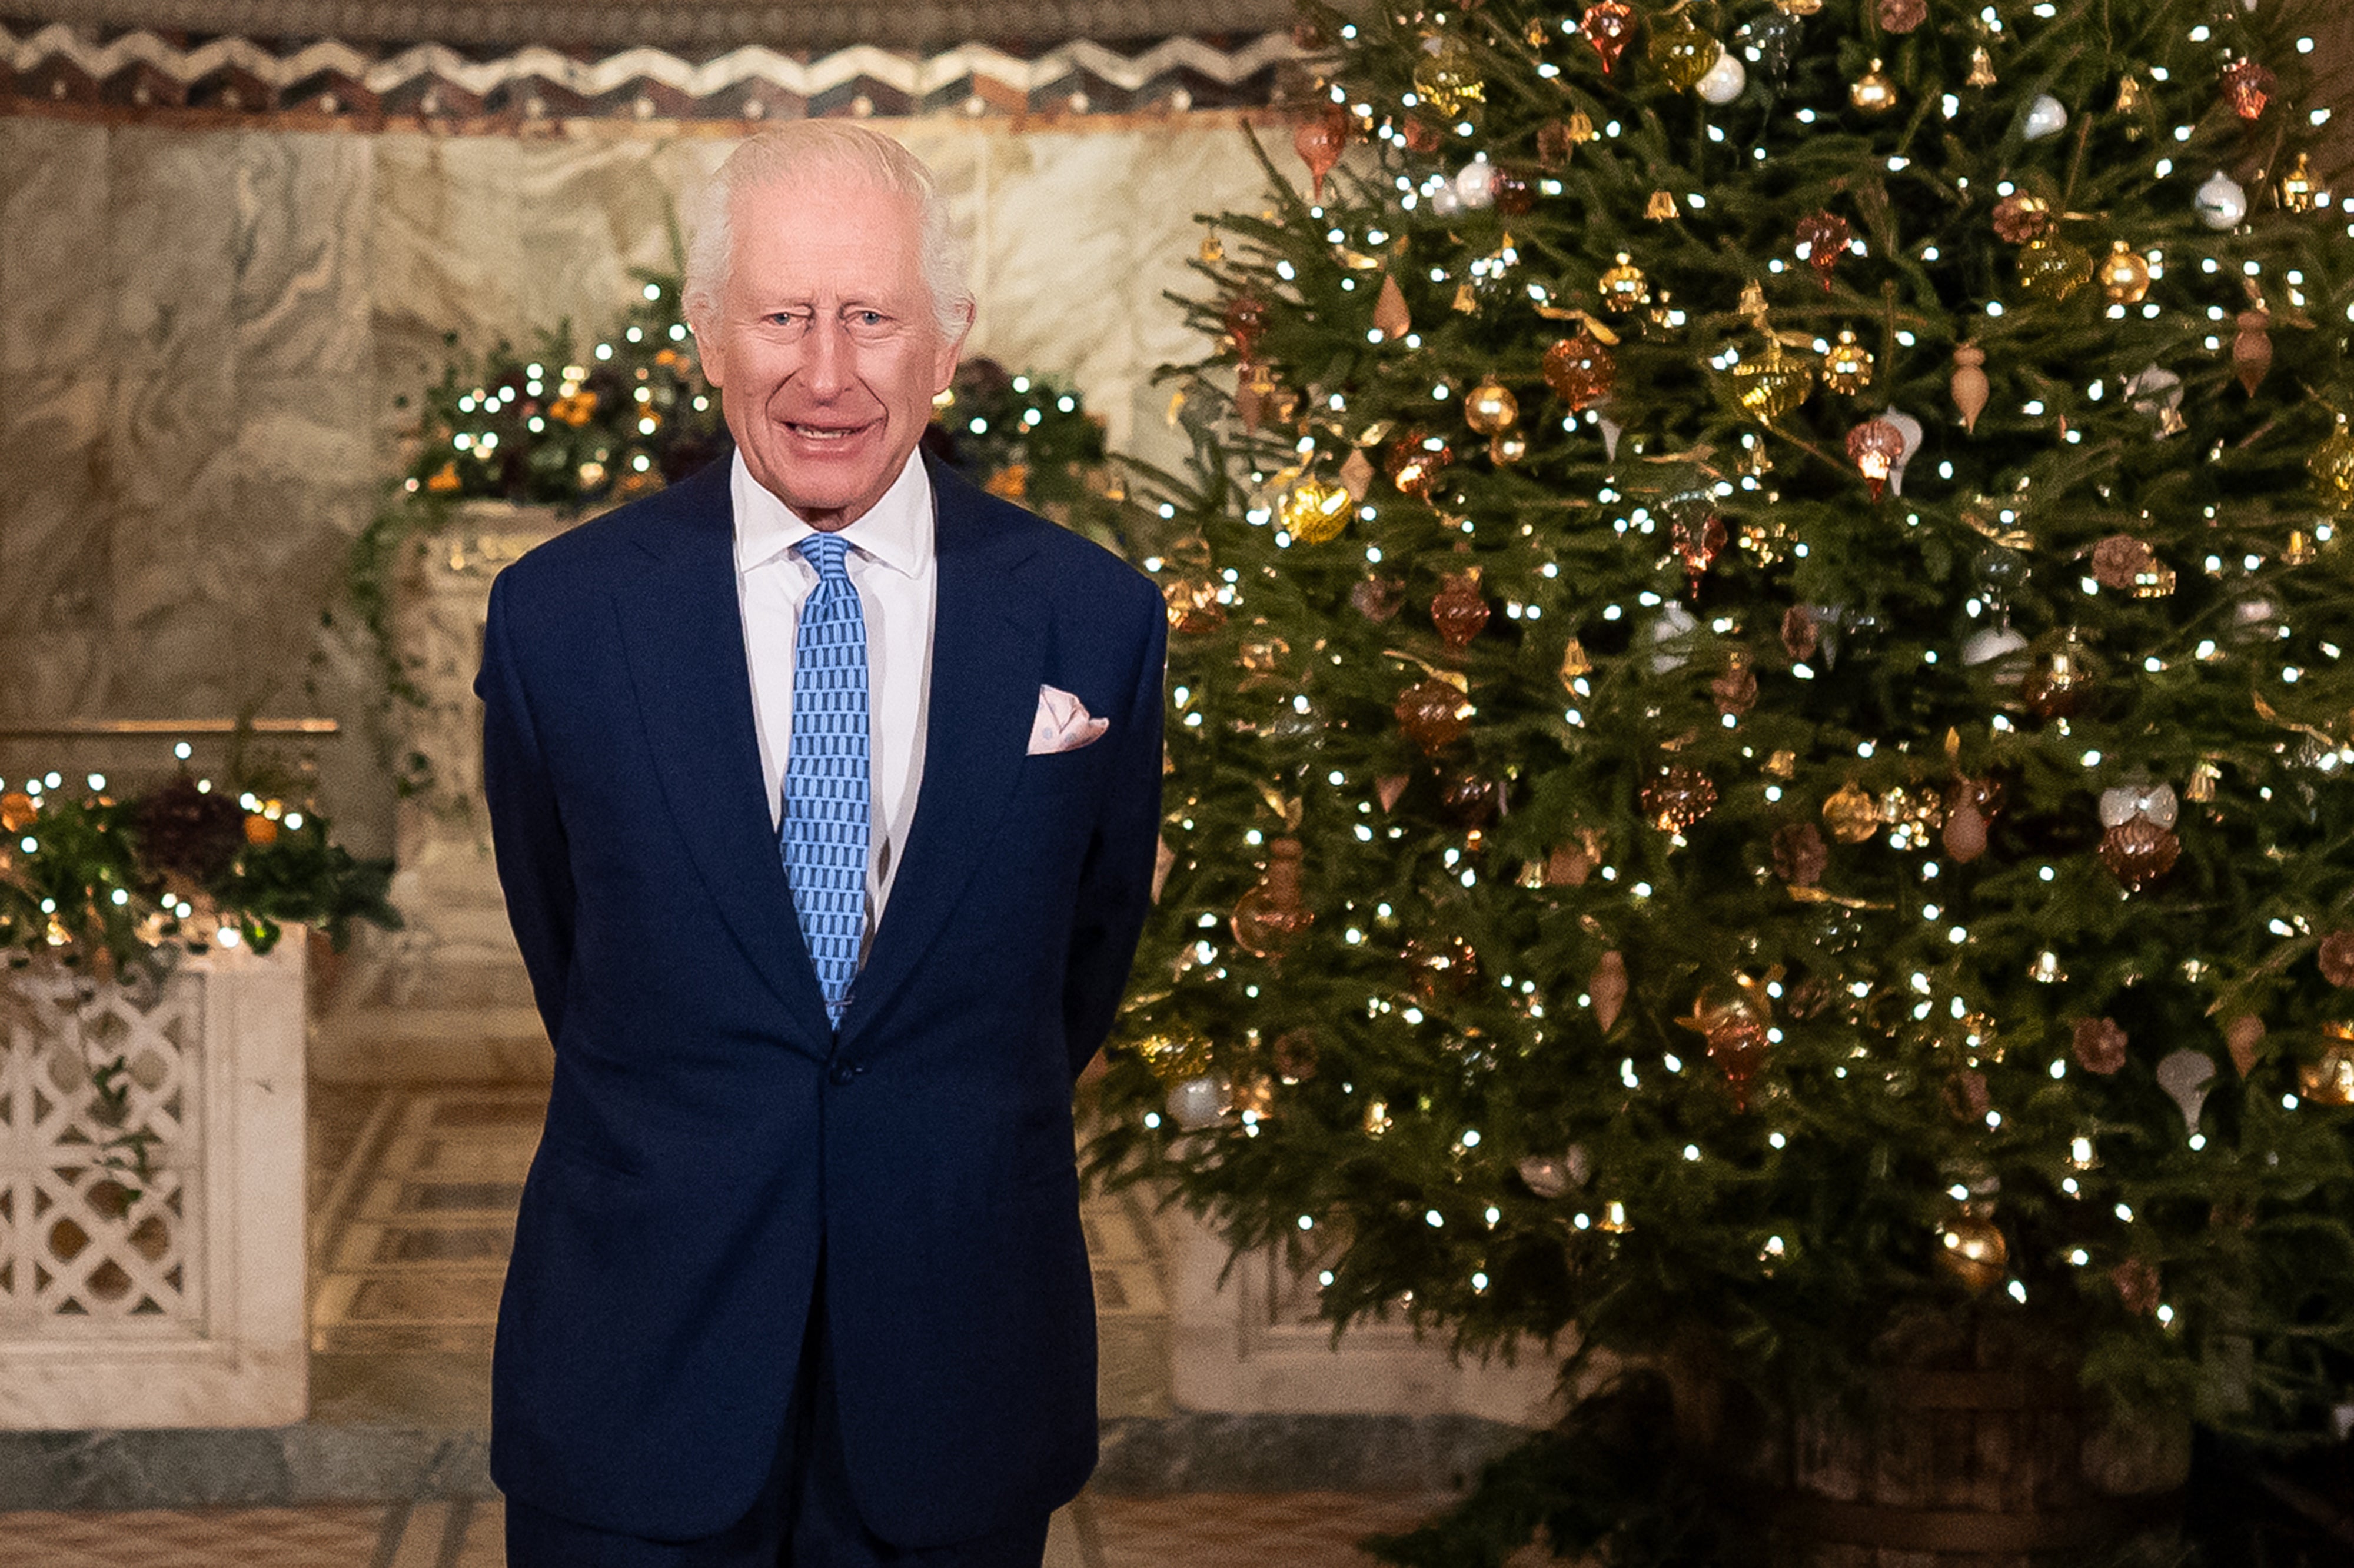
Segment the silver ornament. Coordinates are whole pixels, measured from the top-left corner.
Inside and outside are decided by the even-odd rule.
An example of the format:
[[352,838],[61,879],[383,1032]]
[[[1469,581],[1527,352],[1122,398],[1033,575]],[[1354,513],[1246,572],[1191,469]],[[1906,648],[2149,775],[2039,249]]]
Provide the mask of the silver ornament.
[[1909,461],[1921,448],[1925,436],[1924,427],[1918,420],[1893,408],[1882,411],[1879,418],[1898,430],[1903,441],[1901,451],[1892,463],[1888,480],[1888,489],[1893,495],[1902,496],[1904,471]]
[[1182,1080],[1170,1088],[1166,1100],[1168,1114],[1186,1131],[1200,1130],[1216,1125],[1232,1107],[1232,1087],[1224,1078],[1206,1075]]
[[2187,1132],[2196,1135],[2200,1115],[2217,1070],[2213,1060],[2202,1052],[2185,1048],[2170,1053],[2158,1063],[2155,1074],[2162,1088],[2174,1099],[2185,1120]]
[[1440,182],[1432,189],[1428,197],[1430,213],[1435,217],[1451,217],[1463,209],[1464,204],[1453,182]]
[[1700,630],[1700,622],[1679,602],[1671,600],[1666,604],[1650,628],[1650,641],[1663,651],[1653,655],[1649,662],[1655,673],[1663,673],[1683,666],[1688,655],[1676,645],[1688,646],[1688,640]]
[[2142,783],[2116,787],[2102,791],[2099,801],[2099,817],[2105,828],[2115,828],[2137,819],[2147,820],[2159,828],[2173,828],[2179,817],[2179,803],[2174,790],[2168,785]]
[[1746,70],[1738,56],[1720,46],[1716,61],[1696,84],[1695,90],[1705,102],[1719,106],[1730,104],[1739,98],[1746,86]]
[[[1972,635],[1964,644],[1961,657],[1966,667],[1976,667],[2004,660],[2027,649],[2029,639],[2008,626],[1985,629]],[[2013,673],[2010,678],[2016,680],[2019,674]]]
[[2221,231],[2234,228],[2247,217],[2248,200],[2244,187],[2219,170],[2199,187],[2194,198],[2194,207],[2200,219],[2209,228]]
[[1529,1156],[1519,1160],[1516,1169],[1522,1182],[1539,1198],[1549,1200],[1561,1196],[1570,1186],[1569,1174],[1561,1160],[1550,1156]]
[[1462,169],[1454,179],[1455,195],[1465,207],[1475,210],[1485,209],[1493,204],[1497,167],[1484,161],[1476,161]]
[[2068,122],[2068,113],[2058,99],[2047,93],[2038,95],[2024,113],[2022,127],[2024,138],[2031,142],[2045,139],[2058,133]]

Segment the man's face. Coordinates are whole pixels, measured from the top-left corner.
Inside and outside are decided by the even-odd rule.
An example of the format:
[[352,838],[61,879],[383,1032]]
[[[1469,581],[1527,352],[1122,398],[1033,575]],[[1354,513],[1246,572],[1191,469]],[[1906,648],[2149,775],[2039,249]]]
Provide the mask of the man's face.
[[730,211],[731,260],[724,291],[710,314],[694,323],[705,373],[724,393],[725,418],[753,477],[813,527],[829,532],[846,526],[872,507],[899,474],[930,417],[933,397],[950,383],[962,339],[940,333],[920,267],[919,216],[912,199],[832,175],[802,184],[758,186],[736,193]]

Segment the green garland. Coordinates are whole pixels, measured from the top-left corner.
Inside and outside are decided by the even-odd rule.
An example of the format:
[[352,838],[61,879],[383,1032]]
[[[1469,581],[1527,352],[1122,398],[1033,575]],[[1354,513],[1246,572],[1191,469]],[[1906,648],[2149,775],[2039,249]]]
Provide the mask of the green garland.
[[[719,391],[704,379],[684,318],[679,272],[637,270],[638,294],[619,320],[583,350],[568,319],[540,334],[529,353],[503,339],[480,358],[453,357],[418,402],[417,450],[350,551],[342,597],[376,650],[388,697],[416,706],[424,700],[397,652],[390,631],[394,577],[404,552],[449,529],[459,503],[493,500],[579,517],[635,498],[690,474],[730,450]],[[1011,375],[991,360],[963,363],[925,437],[927,447],[990,492],[1023,503],[1116,549],[1122,488],[1108,464],[1102,427],[1067,381],[1034,374]],[[429,780],[429,761],[415,754],[402,760],[400,790],[412,795]]]

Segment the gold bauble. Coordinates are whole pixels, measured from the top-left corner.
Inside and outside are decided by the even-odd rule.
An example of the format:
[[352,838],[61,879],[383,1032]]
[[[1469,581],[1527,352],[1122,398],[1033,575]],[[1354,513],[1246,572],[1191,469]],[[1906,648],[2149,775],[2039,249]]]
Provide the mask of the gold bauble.
[[1654,24],[1648,54],[1652,64],[1676,91],[1690,91],[1713,68],[1719,52],[1718,41],[1681,15],[1666,17]]
[[1897,84],[1882,69],[1882,61],[1875,58],[1865,74],[1850,86],[1850,101],[1857,109],[1870,114],[1882,114],[1894,108],[1898,100]]
[[27,792],[13,790],[0,796],[0,829],[11,834],[20,833],[34,824],[38,817],[38,805]]
[[1629,254],[1622,251],[1617,254],[1616,264],[1599,276],[1597,283],[1605,307],[1621,314],[1649,303],[1650,299],[1648,281],[1642,271],[1632,264]]
[[1453,34],[1441,34],[1418,51],[1412,75],[1416,90],[1424,101],[1441,115],[1453,120],[1469,104],[1484,101],[1484,80],[1479,74],[1478,58],[1469,45]]
[[2317,448],[2307,461],[2316,493],[2324,503],[2341,513],[2354,510],[2354,436],[2342,421]]
[[1489,374],[1466,396],[1464,405],[1466,421],[1474,431],[1483,436],[1493,437],[1514,423],[1519,413],[1517,400],[1511,391]]
[[1977,1202],[1966,1204],[1962,1213],[1939,1229],[1937,1260],[1942,1268],[1974,1294],[1982,1291],[2001,1280],[2008,1264],[2008,1246],[2002,1233],[1990,1218],[1991,1203]]
[[1176,1036],[1156,1035],[1142,1040],[1135,1046],[1138,1054],[1163,1085],[1171,1086],[1210,1072],[1213,1054],[1208,1041],[1191,1034]]
[[1813,373],[1809,366],[1783,354],[1778,341],[1769,338],[1766,354],[1762,359],[1744,361],[1734,368],[1738,399],[1745,410],[1766,425],[1796,409],[1805,401],[1812,387]]
[[280,835],[281,826],[280,821],[259,812],[247,815],[243,823],[243,835],[248,844],[254,847],[266,847],[276,842]]
[[2340,1106],[2354,1104],[2354,1048],[2341,1043],[2327,1047],[2317,1061],[2298,1065],[2300,1091],[2306,1099],[2323,1105]]
[[1325,544],[1343,532],[1352,503],[1352,493],[1344,484],[1319,481],[1312,478],[1302,478],[1282,500],[1280,513],[1284,527],[1294,539],[1311,545]]
[[1873,355],[1859,343],[1851,330],[1842,330],[1838,340],[1825,355],[1823,376],[1825,382],[1833,391],[1845,395],[1851,395],[1870,387],[1872,377],[1875,361]]
[[2092,262],[2088,253],[2074,244],[2047,232],[2028,243],[2020,253],[2018,273],[2020,287],[2031,295],[2055,302],[2066,301],[2091,277]]
[[2306,154],[2299,152],[2292,168],[2281,180],[2278,192],[2282,207],[2290,212],[2302,213],[2310,211],[2316,204],[2314,184]]
[[2114,242],[2112,252],[2100,262],[2095,280],[2110,300],[2120,304],[2137,304],[2147,296],[2150,283],[2150,271],[2147,260],[2126,241],[2121,239]]
[[1877,802],[1850,779],[1824,801],[1821,814],[1833,837],[1842,842],[1860,843],[1872,838],[1879,830],[1880,819]]
[[1508,465],[1519,462],[1524,459],[1529,449],[1526,436],[1517,429],[1508,429],[1491,437],[1489,446],[1489,454],[1491,462],[1498,465]]
[[1802,17],[1812,16],[1820,11],[1823,0],[1775,0],[1777,8],[1788,15]]

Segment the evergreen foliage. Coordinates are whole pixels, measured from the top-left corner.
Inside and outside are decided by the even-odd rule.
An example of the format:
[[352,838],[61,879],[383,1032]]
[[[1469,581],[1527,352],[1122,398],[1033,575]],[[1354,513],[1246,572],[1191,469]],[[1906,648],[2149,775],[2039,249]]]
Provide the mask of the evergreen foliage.
[[1189,313],[1213,349],[1177,376],[1198,461],[1164,483],[1158,573],[1172,609],[1168,869],[1092,1158],[1099,1172],[1170,1177],[1241,1246],[1278,1245],[1320,1277],[1335,1323],[1401,1309],[1473,1351],[1539,1340],[1583,1358],[1651,1356],[1781,1404],[1858,1382],[1891,1334],[2038,1336],[2107,1400],[2274,1444],[2324,1439],[2354,1372],[2354,608],[2348,584],[2354,228],[2317,185],[2306,53],[2274,1],[1698,0],[1569,10],[1490,0],[1468,9],[1309,8],[1331,55],[1298,146],[1312,164],[1348,143],[1317,196],[1271,174],[1269,212],[1216,217]]

